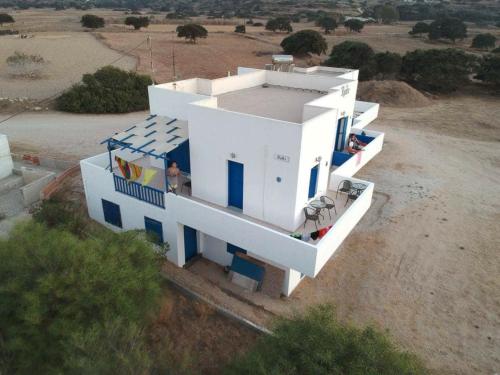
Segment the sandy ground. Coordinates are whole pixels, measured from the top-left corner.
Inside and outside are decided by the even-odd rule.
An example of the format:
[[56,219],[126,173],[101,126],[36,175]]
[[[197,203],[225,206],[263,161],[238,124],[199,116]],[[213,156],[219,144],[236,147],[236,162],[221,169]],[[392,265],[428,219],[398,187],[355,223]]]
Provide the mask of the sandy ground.
[[[100,67],[107,65],[123,56],[122,54],[106,47],[91,34],[70,32],[58,33],[36,33],[33,38],[22,39],[17,36],[1,36],[0,61],[0,97],[7,97],[11,98],[24,97],[38,99],[44,99],[58,93],[76,83],[80,81],[84,73],[92,73]],[[15,51],[42,56],[47,63],[43,69],[43,75],[40,79],[15,78],[11,76],[6,63],[7,57],[11,56]],[[130,56],[125,56],[112,65],[129,70],[135,68],[136,59]]]
[[[500,101],[496,98],[463,96],[442,99],[425,108],[382,108],[380,117],[369,127],[386,133],[385,149],[356,176],[376,183],[373,206],[339,250],[335,258],[327,264],[315,280],[306,279],[289,299],[270,299],[261,293],[236,295],[186,270],[167,265],[165,269],[171,276],[226,307],[259,323],[266,324],[277,314],[288,315],[316,303],[331,302],[337,305],[340,318],[362,324],[373,323],[388,329],[402,346],[419,354],[437,374],[491,374],[500,371],[500,273],[498,224],[500,216]],[[29,145],[73,158],[86,156],[105,150],[98,142],[112,132],[143,117],[143,113],[120,116],[79,116],[56,113],[42,114],[25,114],[0,127],[0,132],[6,133],[15,147]]]

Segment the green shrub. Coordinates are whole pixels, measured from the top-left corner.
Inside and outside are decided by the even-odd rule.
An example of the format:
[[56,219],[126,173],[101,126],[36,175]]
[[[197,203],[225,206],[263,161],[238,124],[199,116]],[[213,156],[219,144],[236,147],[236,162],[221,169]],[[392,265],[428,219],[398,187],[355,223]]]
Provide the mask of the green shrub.
[[399,74],[401,69],[402,63],[402,58],[399,54],[387,51],[387,52],[376,53],[374,56],[376,67],[377,75],[382,79],[395,79]]
[[0,13],[0,26],[3,26],[4,23],[13,23],[15,22],[14,18],[10,15],[6,13]]
[[410,84],[420,89],[438,92],[450,92],[455,90],[462,85],[469,82],[469,76],[473,71],[476,64],[476,57],[457,49],[450,48],[448,49],[442,49],[416,50],[405,54],[403,58],[401,71],[402,79],[406,81]]
[[321,34],[314,30],[302,30],[285,38],[280,44],[286,54],[297,55],[305,55],[311,53],[319,55],[326,52],[327,48],[327,42]]
[[452,40],[453,44],[458,39],[464,39],[467,35],[467,28],[464,22],[457,18],[446,17],[437,20],[431,23],[429,27],[429,39],[434,40],[443,38]]
[[97,29],[95,28],[100,28],[104,27],[105,22],[104,19],[95,15],[89,14],[85,14],[87,15],[82,16],[81,21],[80,21],[83,27]]
[[494,48],[495,46],[496,41],[496,37],[490,33],[485,33],[483,34],[479,34],[477,35],[473,38],[471,47],[474,48],[481,49],[485,49]]
[[359,79],[362,80],[370,80],[376,73],[376,65],[374,59],[375,54],[372,48],[368,45],[366,43],[354,41],[345,41],[333,47],[329,58],[325,61],[325,65],[335,67],[340,67],[360,70]]
[[351,31],[358,32],[359,34],[364,27],[364,22],[360,20],[356,19],[350,19],[344,22],[344,24],[345,28],[349,29]]
[[138,240],[135,233],[116,234],[106,230],[100,235],[82,240],[68,232],[58,229],[51,229],[39,223],[29,222],[15,228],[7,240],[0,239],[0,330],[0,372],[7,374],[58,374],[75,373],[84,374],[141,373],[151,365],[148,354],[143,348],[146,338],[141,334],[143,326],[148,324],[150,314],[157,308],[160,289],[159,266],[156,253],[146,241]]
[[149,25],[150,21],[148,17],[141,17],[129,16],[124,20],[125,25],[129,25],[133,26],[135,30],[139,30],[141,28],[150,26]]
[[253,349],[231,363],[225,373],[229,375],[261,375],[276,374],[299,375],[310,374],[319,375],[342,374],[422,375],[427,373],[420,360],[410,353],[398,350],[386,334],[372,327],[362,329],[341,323],[335,318],[334,310],[329,305],[323,305],[310,309],[304,316],[296,316],[290,320],[280,319],[274,328],[273,334],[261,338]]
[[237,25],[235,28],[235,32],[238,33],[246,33],[246,29],[245,25]]
[[320,27],[324,30],[325,34],[329,34],[331,31],[335,31],[338,25],[334,17],[329,16],[325,16],[316,20],[315,24]]
[[265,27],[266,30],[269,30],[274,32],[279,31],[283,31],[289,33],[293,31],[293,29],[291,25],[290,19],[287,17],[281,16],[283,17],[279,17],[272,19],[268,20]]
[[100,68],[95,74],[85,74],[82,79],[82,82],[73,86],[70,90],[60,96],[57,100],[57,109],[64,111],[78,113],[123,113],[148,109],[148,95],[147,88],[152,82],[150,77],[132,72],[127,72],[111,66]]
[[409,32],[410,35],[417,35],[424,34],[428,34],[430,30],[430,25],[424,22],[417,22]]
[[483,82],[491,84],[500,89],[500,55],[496,54],[491,54],[483,57],[477,69],[477,75],[474,77],[476,78],[483,81]]

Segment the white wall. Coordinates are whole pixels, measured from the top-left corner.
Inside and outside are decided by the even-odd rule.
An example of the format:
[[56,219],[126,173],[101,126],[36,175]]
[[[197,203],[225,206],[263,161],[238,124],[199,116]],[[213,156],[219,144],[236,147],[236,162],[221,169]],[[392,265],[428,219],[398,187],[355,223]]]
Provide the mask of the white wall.
[[[296,225],[295,216],[295,206],[301,142],[302,125],[244,114],[193,105],[189,113],[189,124],[191,159],[192,195],[221,206],[228,206],[228,159],[244,164],[244,194],[243,213],[255,218],[263,220],[289,230],[294,230]],[[288,162],[275,159],[277,154],[289,156]],[[276,181],[279,176],[282,182]],[[235,153],[234,159],[230,153]]]
[[291,294],[300,283],[303,279],[300,272],[289,268],[285,270],[285,277],[284,279],[282,293],[287,297],[291,295]]
[[261,70],[252,72],[248,72],[248,74],[232,76],[216,79],[211,81],[212,86],[211,95],[218,95],[233,91],[260,86],[266,82],[266,72]]
[[13,163],[10,151],[8,140],[6,135],[0,134],[0,179],[9,176],[12,172],[13,167]]
[[359,112],[363,112],[358,117],[354,119],[353,128],[362,129],[378,117],[379,108],[379,104],[375,103],[359,101],[355,101],[354,111]]
[[208,259],[222,266],[227,266],[232,264],[233,254],[227,252],[227,243],[219,239],[208,235],[204,233],[201,234],[202,242],[200,248],[204,258]]
[[[150,109],[151,114],[153,114],[175,118],[182,120],[187,120],[189,107],[188,104],[199,100],[208,98],[207,96],[194,93],[186,92],[179,90],[174,90],[167,88],[164,86],[149,86],[148,90]],[[197,82],[195,81],[189,83],[188,88],[189,88]]]

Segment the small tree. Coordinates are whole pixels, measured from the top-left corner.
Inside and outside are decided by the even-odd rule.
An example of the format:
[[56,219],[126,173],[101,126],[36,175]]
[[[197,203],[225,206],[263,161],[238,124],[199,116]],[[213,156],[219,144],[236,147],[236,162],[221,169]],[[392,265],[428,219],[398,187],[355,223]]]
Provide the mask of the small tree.
[[85,14],[87,15],[82,16],[81,21],[80,21],[83,27],[96,29],[97,28],[103,28],[105,23],[104,18],[95,15],[89,14]]
[[9,56],[6,60],[8,68],[9,74],[14,77],[37,78],[41,77],[43,70],[47,63],[42,56],[38,55],[28,55],[22,52],[16,51],[13,55]]
[[402,79],[414,86],[421,89],[437,92],[450,92],[469,82],[469,77],[476,65],[476,60],[475,56],[453,48],[443,49],[416,50],[405,54],[403,58],[401,71]]
[[235,28],[235,32],[238,33],[246,33],[246,29],[245,25],[237,25]]
[[500,89],[500,55],[496,54],[491,54],[483,57],[477,69],[477,74],[475,78],[487,83],[491,84]]
[[486,49],[494,48],[495,46],[496,41],[496,37],[493,35],[489,33],[485,33],[483,34],[479,34],[474,37],[472,43],[471,47],[479,49]]
[[458,39],[464,39],[467,35],[467,28],[464,22],[457,18],[442,18],[431,23],[429,33],[429,39],[434,40],[443,38],[452,40],[453,44]]
[[428,373],[422,363],[415,355],[398,349],[391,341],[387,334],[373,327],[358,328],[354,326],[340,323],[336,318],[334,310],[329,306],[321,305],[310,309],[303,316],[297,315],[290,319],[280,318],[273,329],[273,335],[264,335],[254,348],[233,361],[225,371],[225,375],[257,375],[280,374],[294,375],[315,374],[378,374],[423,375]]
[[417,22],[409,32],[410,35],[415,35],[428,34],[430,30],[429,24],[428,24],[424,22]]
[[10,15],[6,13],[0,13],[0,26],[3,26],[4,23],[13,23],[15,22],[14,18]]
[[381,79],[393,79],[397,77],[400,72],[402,63],[402,59],[401,55],[387,51],[382,53],[375,53],[374,57],[376,65],[377,74],[379,75]]
[[344,26],[352,32],[352,31],[360,33],[364,26],[364,22],[360,21],[362,20],[354,19],[350,19],[344,22]]
[[329,58],[325,61],[325,65],[335,67],[343,67],[353,69],[359,69],[360,71],[359,80],[367,80],[372,78],[376,72],[376,65],[374,59],[374,50],[368,45],[366,43],[354,41],[345,41],[333,47]]
[[385,4],[383,5],[377,6],[375,9],[375,17],[383,23],[386,24],[390,24],[394,22],[399,20],[399,13],[397,9],[393,6],[389,4]]
[[266,29],[274,32],[279,31],[283,31],[289,33],[293,31],[293,29],[291,25],[290,20],[288,17],[279,17],[272,19],[268,20],[265,27]]
[[129,25],[134,27],[135,30],[139,30],[141,28],[150,26],[149,25],[150,21],[148,17],[140,17],[130,16],[125,19],[125,25]]
[[320,18],[316,21],[316,25],[324,29],[325,34],[329,34],[330,32],[335,30],[337,27],[337,23],[335,19],[333,17],[329,16],[325,16]]
[[184,37],[185,39],[195,43],[197,38],[206,38],[208,34],[208,31],[202,26],[198,24],[188,24],[184,25],[179,25],[176,30],[178,38],[179,37]]
[[302,30],[285,38],[280,44],[286,54],[299,55],[305,55],[311,53],[319,55],[326,52],[327,46],[327,42],[321,34],[314,30]]

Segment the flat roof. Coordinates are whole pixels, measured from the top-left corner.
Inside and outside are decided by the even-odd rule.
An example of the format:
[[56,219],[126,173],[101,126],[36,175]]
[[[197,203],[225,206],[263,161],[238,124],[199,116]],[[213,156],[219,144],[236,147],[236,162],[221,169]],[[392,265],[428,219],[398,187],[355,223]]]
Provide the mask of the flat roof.
[[302,123],[303,105],[326,94],[315,90],[300,89],[277,86],[259,86],[256,87],[233,91],[223,94],[217,96],[219,108],[231,111],[259,116],[297,123]]

